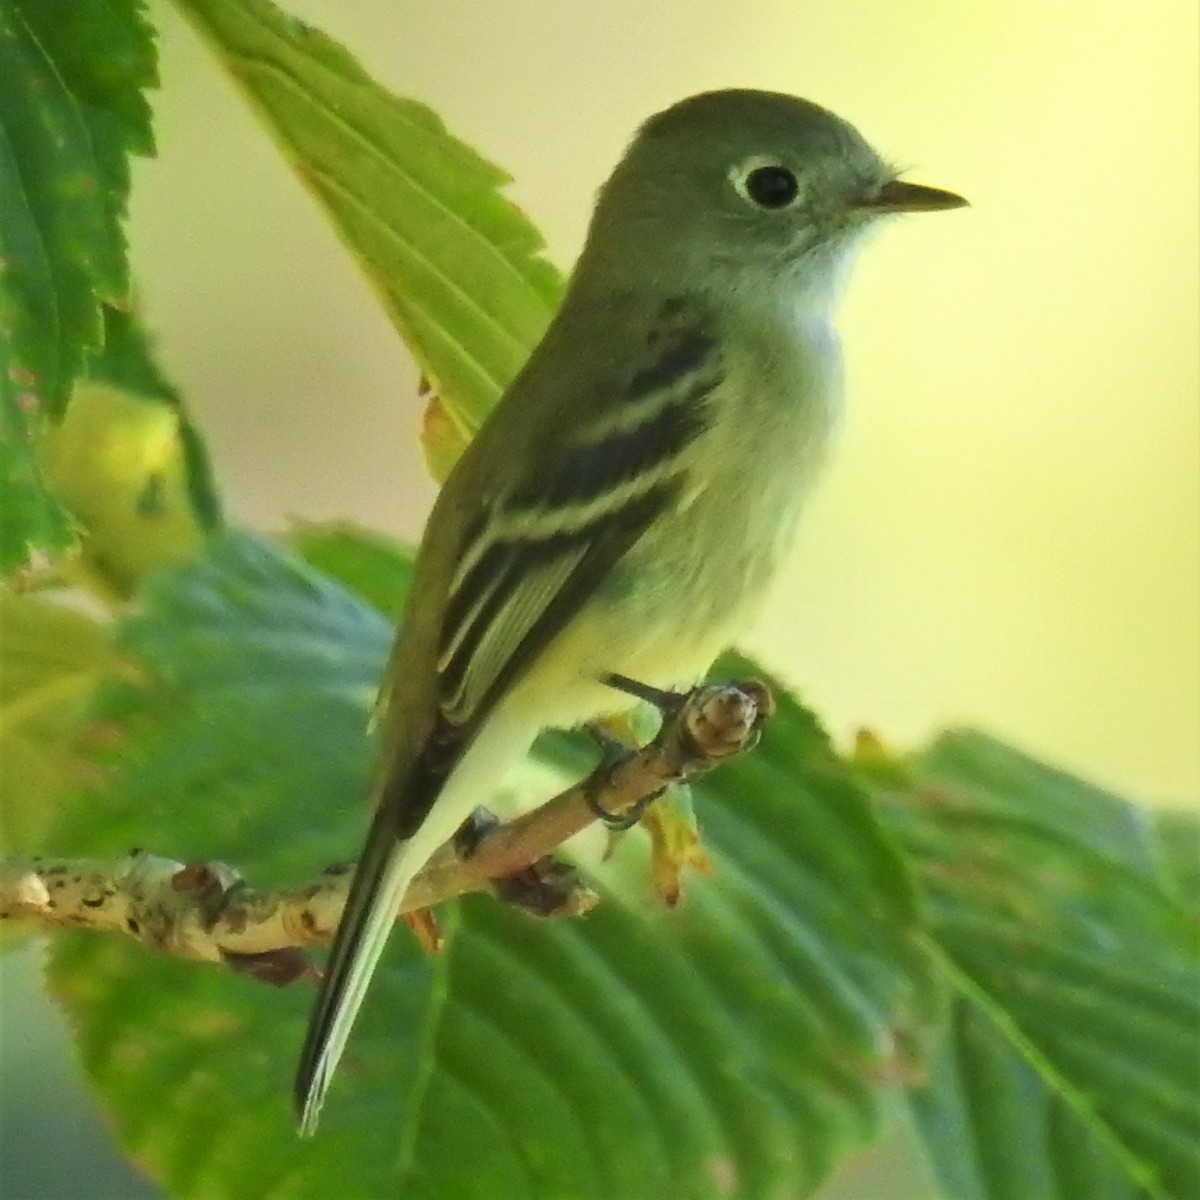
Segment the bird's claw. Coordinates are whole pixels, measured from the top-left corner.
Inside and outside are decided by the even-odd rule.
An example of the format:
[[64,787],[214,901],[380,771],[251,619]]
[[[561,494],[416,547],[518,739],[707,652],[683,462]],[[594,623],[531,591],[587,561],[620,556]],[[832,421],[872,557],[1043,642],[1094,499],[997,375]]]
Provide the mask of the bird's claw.
[[651,804],[663,794],[666,788],[661,788],[649,795],[644,797],[628,809],[621,813],[612,813],[600,804],[590,788],[585,788],[583,793],[585,802],[589,810],[609,829],[615,832],[628,830],[638,823]]

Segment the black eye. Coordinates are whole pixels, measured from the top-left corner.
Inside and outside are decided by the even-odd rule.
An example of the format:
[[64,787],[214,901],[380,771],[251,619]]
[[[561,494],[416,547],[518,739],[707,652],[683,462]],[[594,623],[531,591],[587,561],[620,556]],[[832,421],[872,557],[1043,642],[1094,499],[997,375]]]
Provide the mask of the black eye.
[[792,203],[798,195],[799,187],[797,179],[791,171],[781,165],[764,165],[751,170],[745,177],[744,186],[746,195],[759,206],[769,209],[781,209]]

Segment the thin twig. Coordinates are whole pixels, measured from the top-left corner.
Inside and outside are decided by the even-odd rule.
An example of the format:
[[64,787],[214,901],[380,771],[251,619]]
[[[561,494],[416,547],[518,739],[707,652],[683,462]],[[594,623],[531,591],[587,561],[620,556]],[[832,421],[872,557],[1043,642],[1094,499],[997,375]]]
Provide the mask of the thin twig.
[[[331,939],[344,905],[354,864],[339,864],[299,887],[268,891],[249,888],[235,869],[222,863],[185,864],[137,849],[118,861],[40,857],[0,859],[0,920],[24,923],[46,931],[67,927],[124,933],[155,949],[182,958],[223,963],[270,982],[284,983],[313,972],[301,948]],[[417,877],[398,910],[404,914],[472,891],[491,891],[549,915],[579,915],[594,906],[598,897],[548,856],[569,838],[597,820],[593,804],[619,817],[672,783],[694,778],[755,743],[759,728],[774,706],[766,687],[753,682],[700,686],[667,718],[653,741],[517,819],[485,828],[468,854],[444,846]],[[532,889],[536,899],[520,899]]]

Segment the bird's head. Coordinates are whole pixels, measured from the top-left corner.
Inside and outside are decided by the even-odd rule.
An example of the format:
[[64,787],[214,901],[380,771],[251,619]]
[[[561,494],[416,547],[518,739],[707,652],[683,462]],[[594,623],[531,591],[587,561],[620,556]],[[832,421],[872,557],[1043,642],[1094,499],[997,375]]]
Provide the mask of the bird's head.
[[753,90],[726,90],[695,95],[650,118],[642,127],[600,194],[586,251],[594,265],[634,271],[709,272],[718,275],[804,278],[824,273],[821,263],[835,268],[863,231],[883,214],[948,209],[967,203],[954,193],[902,181],[852,126],[819,105],[787,95]]

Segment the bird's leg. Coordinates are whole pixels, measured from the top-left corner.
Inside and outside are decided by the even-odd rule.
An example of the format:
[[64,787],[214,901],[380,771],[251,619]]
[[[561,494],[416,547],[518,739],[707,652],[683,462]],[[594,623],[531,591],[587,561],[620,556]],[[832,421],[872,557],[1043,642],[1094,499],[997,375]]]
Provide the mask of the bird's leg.
[[[638,823],[652,803],[662,795],[665,789],[661,789],[646,797],[624,813],[614,814],[603,808],[595,793],[612,767],[635,749],[613,733],[612,729],[598,722],[593,722],[583,726],[600,748],[602,759],[592,778],[594,784],[585,788],[585,799],[589,808],[611,831],[618,832],[628,830]],[[603,674],[599,680],[606,685],[651,705],[658,710],[663,721],[667,721],[678,713],[687,699],[688,694],[661,689],[616,672]]]
[[[538,916],[553,916],[572,912],[576,897],[585,889],[574,867],[549,853],[515,874],[491,879],[492,890],[499,899]],[[498,817],[485,807],[477,806],[453,837],[453,847],[461,859],[471,858],[486,835],[501,823]]]
[[[583,795],[589,810],[611,831],[615,833],[626,831],[638,823],[652,802],[662,794],[663,788],[646,797],[626,811],[620,814],[611,813],[600,804],[596,794],[596,790],[602,790],[604,782],[612,768],[629,756],[635,748],[624,740],[608,726],[599,721],[584,724],[583,729],[597,745],[601,753],[601,761],[585,785]],[[630,683],[635,683],[622,677],[612,677]],[[639,694],[639,698],[648,698]]]

